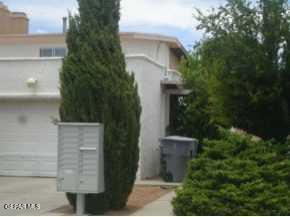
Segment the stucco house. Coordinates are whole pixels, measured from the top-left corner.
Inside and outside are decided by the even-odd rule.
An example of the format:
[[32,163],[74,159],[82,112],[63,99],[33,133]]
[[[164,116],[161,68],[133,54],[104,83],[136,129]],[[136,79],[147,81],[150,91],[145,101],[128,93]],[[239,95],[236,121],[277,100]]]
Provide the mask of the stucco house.
[[[59,84],[59,71],[61,67],[63,57],[66,52],[65,33],[53,34],[28,34],[28,19],[24,13],[10,13],[6,6],[0,3],[0,175],[11,176],[56,176],[57,129],[52,120],[58,117],[58,110],[60,101]],[[186,51],[180,42],[175,38],[152,34],[132,33],[120,33],[122,48],[125,55],[128,71],[134,73],[138,83],[142,106],[140,146],[140,158],[138,178],[144,179],[158,175],[160,162],[159,138],[165,136],[169,121],[170,95],[184,94],[180,75],[177,70],[182,57],[186,55]],[[4,32],[2,22],[9,20],[7,16],[16,17],[19,22],[9,29],[10,25],[6,25]]]

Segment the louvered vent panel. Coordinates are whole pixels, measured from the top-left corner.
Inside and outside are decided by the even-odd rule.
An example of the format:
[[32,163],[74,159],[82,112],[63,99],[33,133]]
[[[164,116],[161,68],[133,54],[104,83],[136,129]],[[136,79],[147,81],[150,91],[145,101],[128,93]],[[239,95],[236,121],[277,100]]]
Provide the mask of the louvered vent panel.
[[59,143],[60,143],[59,152],[61,153],[59,157],[59,167],[66,170],[70,169],[75,170],[79,169],[78,168],[77,161],[79,152],[78,150],[80,138],[79,137],[79,132],[78,128],[74,127],[69,127],[63,128],[63,126],[60,130]]

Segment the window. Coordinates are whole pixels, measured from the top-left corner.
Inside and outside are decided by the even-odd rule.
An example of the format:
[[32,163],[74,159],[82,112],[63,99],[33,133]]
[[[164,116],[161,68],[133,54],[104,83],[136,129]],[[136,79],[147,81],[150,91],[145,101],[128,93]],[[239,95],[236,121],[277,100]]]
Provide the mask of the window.
[[40,51],[40,57],[53,57],[53,49],[51,48],[41,48]]
[[55,48],[55,56],[58,57],[64,57],[66,54],[66,49],[64,48]]
[[40,48],[40,57],[64,57],[66,54],[66,48],[60,47],[56,48]]

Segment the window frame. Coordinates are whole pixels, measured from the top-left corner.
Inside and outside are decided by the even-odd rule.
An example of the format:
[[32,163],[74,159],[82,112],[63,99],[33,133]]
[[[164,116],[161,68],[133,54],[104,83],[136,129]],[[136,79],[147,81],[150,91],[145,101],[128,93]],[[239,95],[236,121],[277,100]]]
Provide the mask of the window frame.
[[[39,56],[43,58],[48,57],[48,58],[51,57],[62,57],[62,58],[66,56],[67,52],[67,49],[64,47],[41,47],[39,50]],[[49,52],[49,55],[45,55],[45,53],[48,54]],[[57,55],[57,53],[61,54],[62,55]]]

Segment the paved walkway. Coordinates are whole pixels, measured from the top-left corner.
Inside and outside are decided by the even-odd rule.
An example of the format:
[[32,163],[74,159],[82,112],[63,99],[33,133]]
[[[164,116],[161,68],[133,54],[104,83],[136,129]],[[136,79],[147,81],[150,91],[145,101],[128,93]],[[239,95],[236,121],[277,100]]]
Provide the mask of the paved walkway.
[[175,215],[173,213],[171,202],[176,193],[173,192],[171,192],[169,193],[157,200],[147,205],[133,214],[133,216],[171,216]]
[[172,187],[177,187],[181,185],[183,183],[168,183],[158,179],[159,180],[146,180],[136,181],[135,185],[136,183],[136,185],[149,186],[157,186]]
[[[67,207],[68,203],[64,193],[58,192],[56,190],[56,182],[55,178],[42,178],[20,177],[0,177],[0,216],[20,216],[27,215],[31,216],[50,215],[71,215],[71,213],[67,213],[67,209],[62,210],[61,207]],[[174,196],[174,192],[172,192],[167,194],[159,199],[147,205],[132,215],[139,216],[173,216],[172,210],[171,201]],[[29,209],[25,210],[20,207],[20,209],[16,209],[16,207],[10,207],[10,209],[5,209],[6,205],[4,204],[39,204],[41,209]],[[150,183],[144,182],[143,185],[151,185],[149,184],[158,185],[164,185],[164,183]]]
[[[0,216],[6,215],[11,216],[19,216],[28,215],[33,216],[44,215],[51,210],[68,204],[67,200],[64,193],[60,193],[56,191],[56,182],[55,178],[51,178],[11,177],[0,177]],[[23,207],[16,205],[7,209],[7,205],[4,204],[39,204],[41,209],[23,209]]]

